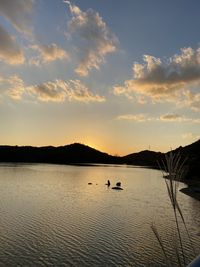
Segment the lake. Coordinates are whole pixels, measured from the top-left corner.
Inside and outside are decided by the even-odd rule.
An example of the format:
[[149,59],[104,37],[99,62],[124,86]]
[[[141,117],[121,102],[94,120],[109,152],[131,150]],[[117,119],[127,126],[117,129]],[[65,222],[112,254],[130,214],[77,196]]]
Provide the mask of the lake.
[[[73,166],[42,164],[0,164],[0,266],[140,266],[166,266],[163,254],[151,228],[152,222],[156,225],[168,255],[174,262],[173,266],[177,266],[174,250],[174,230],[175,226],[172,210],[169,201],[164,180],[160,171],[142,168],[135,168],[128,166],[107,166],[103,165],[91,166]],[[200,202],[179,192],[179,202],[189,230],[192,241],[198,253],[200,253]],[[184,249],[189,262],[192,258],[191,247],[185,234],[183,233]],[[120,180],[124,190],[118,191],[110,189]],[[108,188],[105,184],[109,178],[112,186]],[[180,188],[185,186],[181,183]],[[89,181],[93,184],[88,185]]]

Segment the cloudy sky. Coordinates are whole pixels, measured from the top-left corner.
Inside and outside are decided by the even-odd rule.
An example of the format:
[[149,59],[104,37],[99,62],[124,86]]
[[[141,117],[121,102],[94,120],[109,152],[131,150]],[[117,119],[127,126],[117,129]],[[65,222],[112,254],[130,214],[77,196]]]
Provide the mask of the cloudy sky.
[[122,155],[147,149],[164,152],[182,145],[186,145],[200,138],[200,18],[199,14],[200,6],[200,0],[170,0],[166,1],[154,0],[76,0],[72,1],[52,0],[0,0],[0,143],[10,145],[56,146],[79,142],[86,144],[108,153]]

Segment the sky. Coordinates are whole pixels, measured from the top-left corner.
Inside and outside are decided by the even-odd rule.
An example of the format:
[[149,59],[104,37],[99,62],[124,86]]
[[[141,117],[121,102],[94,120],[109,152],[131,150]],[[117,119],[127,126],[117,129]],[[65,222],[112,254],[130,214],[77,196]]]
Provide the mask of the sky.
[[72,1],[52,0],[0,0],[0,144],[5,145],[58,146],[70,144],[76,142],[82,143],[113,155],[123,155],[148,149],[165,152],[192,143],[200,138],[200,35],[199,31],[200,23],[200,1],[196,0],[94,0],[76,0]]

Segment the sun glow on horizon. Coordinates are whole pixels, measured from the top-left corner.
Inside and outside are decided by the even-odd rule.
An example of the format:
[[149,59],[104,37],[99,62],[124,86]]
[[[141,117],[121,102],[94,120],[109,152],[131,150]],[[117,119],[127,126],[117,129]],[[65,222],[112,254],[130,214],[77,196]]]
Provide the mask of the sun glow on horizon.
[[[109,0],[104,3],[100,0],[92,1],[52,1],[14,0],[11,6],[5,1],[0,1],[0,117],[1,124],[0,131],[1,145],[60,146],[79,142],[111,155],[123,156],[131,153],[147,150],[166,152],[177,147],[189,144],[199,139],[200,111],[200,52],[198,27],[200,2],[194,1],[190,5],[185,1],[181,1],[177,20],[177,11],[173,1],[160,2],[147,4],[142,1],[135,0],[126,2],[120,1],[113,10],[113,0]],[[192,15],[189,20],[185,21],[185,12]],[[164,31],[170,26],[170,31]]]

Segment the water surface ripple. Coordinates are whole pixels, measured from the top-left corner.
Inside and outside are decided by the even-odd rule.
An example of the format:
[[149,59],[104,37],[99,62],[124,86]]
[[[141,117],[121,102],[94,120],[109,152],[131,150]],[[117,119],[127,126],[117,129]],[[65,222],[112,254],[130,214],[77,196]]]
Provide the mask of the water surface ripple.
[[[156,239],[151,230],[151,224],[155,223],[165,246],[169,257],[174,261],[173,266],[177,266],[174,250],[174,221],[164,182],[159,171],[140,168],[132,168],[124,166],[65,166],[42,164],[0,164],[0,266],[105,266],[166,266],[162,252]],[[200,251],[200,226],[200,202],[180,193],[179,200],[194,244],[198,254]],[[122,181],[123,191],[115,191],[105,185],[108,178],[114,186],[117,181]],[[185,235],[183,235],[184,247],[188,261],[192,259],[191,247]],[[93,185],[88,185],[89,181]]]

